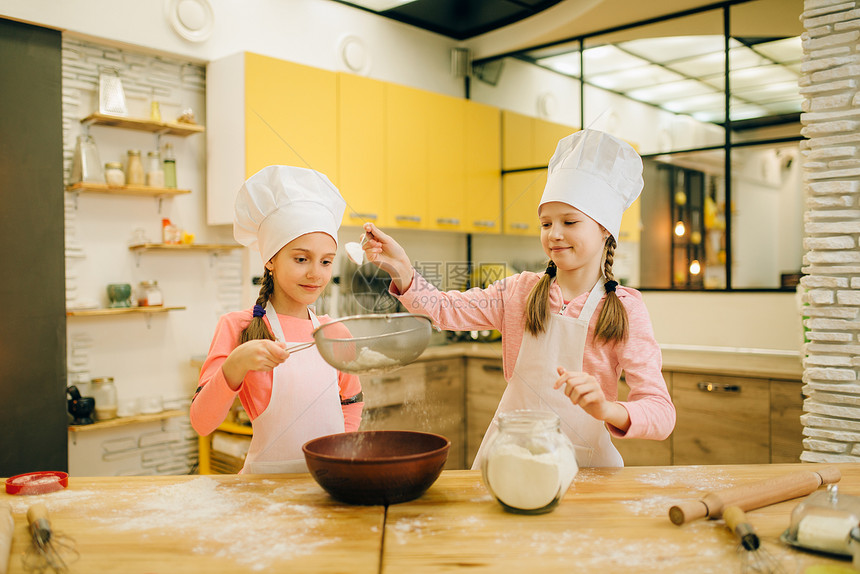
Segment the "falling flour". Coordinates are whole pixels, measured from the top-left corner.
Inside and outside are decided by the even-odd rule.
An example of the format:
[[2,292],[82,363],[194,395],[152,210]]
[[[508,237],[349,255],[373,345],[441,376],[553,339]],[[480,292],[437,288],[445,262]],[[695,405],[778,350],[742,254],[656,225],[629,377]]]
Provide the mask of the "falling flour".
[[355,371],[374,369],[390,366],[397,364],[396,360],[389,357],[382,353],[373,350],[367,347],[363,347],[356,359],[344,365],[344,370]]
[[491,491],[501,502],[510,507],[522,510],[536,510],[547,506],[568,489],[577,471],[577,466],[573,454],[565,451],[550,452],[535,454],[526,448],[515,444],[503,444],[493,450],[487,462],[487,478]]

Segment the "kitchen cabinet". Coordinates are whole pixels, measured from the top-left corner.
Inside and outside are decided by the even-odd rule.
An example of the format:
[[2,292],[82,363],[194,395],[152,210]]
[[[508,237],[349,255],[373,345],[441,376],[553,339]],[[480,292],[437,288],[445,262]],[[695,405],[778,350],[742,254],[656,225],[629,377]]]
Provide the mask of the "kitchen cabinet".
[[389,83],[385,85],[386,112],[385,119],[386,137],[385,141],[386,175],[385,181],[386,197],[386,206],[391,225],[403,228],[427,228],[427,201],[429,169],[427,147],[428,117],[420,111],[429,109],[430,93],[425,91]]
[[779,380],[770,380],[770,419],[771,463],[793,463],[800,462],[800,455],[803,450],[803,427],[800,418],[803,413],[802,403],[804,399],[801,381]]
[[498,108],[467,100],[465,104],[466,108],[465,151],[465,181],[466,213],[465,230],[474,233],[500,233],[502,228],[501,189],[501,162],[499,151],[501,144],[501,135],[500,112]]
[[[662,441],[642,439],[622,439],[613,437],[612,441],[622,457],[625,466],[661,466],[673,464],[672,436]],[[618,384],[618,401],[626,401],[630,390],[623,377]],[[663,372],[664,379],[671,394],[672,390],[672,373]]]
[[505,173],[502,178],[502,204],[504,233],[514,235],[530,235],[535,236],[540,234],[540,229],[537,210],[540,198],[546,185],[547,169]]
[[492,421],[507,384],[504,378],[502,363],[501,359],[470,358],[466,361],[466,378],[467,382],[466,399],[466,468],[470,468],[474,460],[487,429]]
[[740,377],[675,373],[672,377],[673,399],[677,412],[677,422],[672,438],[674,464],[753,464],[770,462],[770,393],[768,380]]
[[386,204],[385,177],[385,83],[373,79],[346,73],[338,73],[338,178],[335,183],[347,201],[347,206],[343,220],[344,225],[362,226],[368,220],[384,227],[389,225]]
[[416,362],[389,373],[361,377],[365,405],[360,430],[413,430],[440,434],[448,438],[451,442],[446,469],[464,469],[465,445],[464,410],[465,386],[462,357]]
[[559,140],[580,129],[521,114],[507,110],[502,110],[502,170],[526,169],[547,166],[557,146]]
[[466,189],[466,100],[438,94],[428,94],[426,99],[428,108],[424,115],[427,122],[427,181],[426,198],[428,219],[426,228],[433,230],[463,231],[466,227],[466,193],[472,191]]
[[314,169],[325,174],[334,182],[338,181],[337,140],[337,73],[248,52],[244,52],[210,63],[207,68],[207,115],[209,119],[207,175],[207,220],[210,225],[232,224],[235,195],[247,178],[268,165],[289,165]]

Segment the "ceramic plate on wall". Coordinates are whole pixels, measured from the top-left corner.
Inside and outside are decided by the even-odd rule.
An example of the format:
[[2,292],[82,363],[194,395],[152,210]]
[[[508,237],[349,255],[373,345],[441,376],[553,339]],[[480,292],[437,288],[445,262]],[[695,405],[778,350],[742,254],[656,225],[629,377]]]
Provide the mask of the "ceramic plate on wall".
[[194,42],[203,42],[209,38],[214,28],[214,12],[209,0],[166,0],[166,16],[175,32],[185,39]]

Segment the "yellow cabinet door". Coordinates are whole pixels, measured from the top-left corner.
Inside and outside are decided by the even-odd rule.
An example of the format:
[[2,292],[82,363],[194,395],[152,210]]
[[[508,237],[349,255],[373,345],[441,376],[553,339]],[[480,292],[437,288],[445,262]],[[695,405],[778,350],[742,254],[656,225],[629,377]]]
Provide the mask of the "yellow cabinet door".
[[540,231],[537,210],[539,201],[546,183],[546,169],[510,173],[503,175],[503,201],[502,205],[503,213],[504,230],[506,234],[527,235],[539,235]]
[[386,205],[390,224],[397,227],[416,228],[427,228],[427,207],[426,203],[428,171],[427,150],[427,119],[425,112],[429,106],[429,93],[404,86],[387,83],[385,87],[386,111],[385,117],[386,177],[385,181]]
[[427,120],[427,223],[426,228],[436,230],[463,231],[466,227],[465,175],[466,169],[465,149],[466,113],[465,100],[438,94],[428,94],[425,116]]
[[369,220],[381,226],[387,226],[385,196],[385,84],[379,81],[346,73],[338,73],[338,145],[339,177],[337,184],[347,204],[343,220],[344,225],[360,226]]
[[466,100],[465,156],[466,160],[465,186],[466,204],[466,230],[473,233],[500,233],[502,225],[501,210],[501,165],[499,153],[501,141],[500,109],[491,106]]
[[247,53],[245,63],[245,97],[246,177],[269,165],[287,165],[312,168],[323,173],[334,182],[338,179],[337,166],[337,128],[336,73],[255,54]]
[[534,118],[507,110],[502,110],[502,166],[504,170],[509,170],[536,167],[534,148]]
[[532,161],[534,166],[548,166],[550,160],[556,149],[559,140],[579,130],[575,128],[541,119],[539,118],[534,118],[534,144]]

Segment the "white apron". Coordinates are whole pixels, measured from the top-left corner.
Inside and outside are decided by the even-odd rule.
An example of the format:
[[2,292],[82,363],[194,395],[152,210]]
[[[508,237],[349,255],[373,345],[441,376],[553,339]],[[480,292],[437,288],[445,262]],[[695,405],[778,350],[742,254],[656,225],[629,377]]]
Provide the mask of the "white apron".
[[[312,346],[294,357],[289,358],[273,370],[273,382],[271,398],[268,407],[252,421],[253,435],[242,473],[295,473],[308,471],[302,450],[303,444],[312,439],[345,431],[343,414],[340,400],[337,371],[323,360],[316,347]],[[273,333],[278,341],[284,341],[285,337],[275,310],[269,302],[266,310]],[[312,311],[307,309],[314,328],[320,327],[319,320]],[[287,342],[288,347],[302,342]]]
[[561,366],[569,371],[582,371],[583,357],[589,322],[604,291],[603,284],[605,280],[601,278],[591,291],[578,318],[567,317],[560,314],[551,314],[547,330],[536,337],[526,331],[519,351],[513,374],[507,385],[494,417],[484,437],[471,469],[480,469],[485,449],[498,430],[497,416],[501,413],[521,409],[548,410],[557,414],[561,421],[561,428],[574,445],[578,467],[623,467],[623,460],[612,443],[604,422],[595,419],[578,406],[573,404],[561,389],[553,389],[553,384],[558,378],[557,367]]

